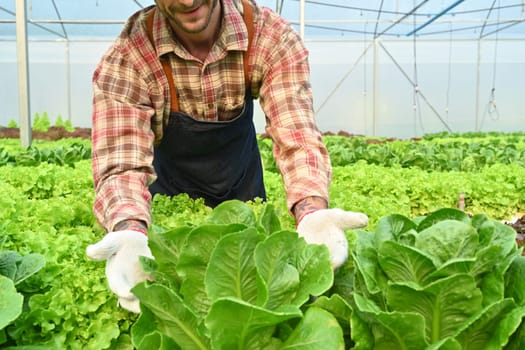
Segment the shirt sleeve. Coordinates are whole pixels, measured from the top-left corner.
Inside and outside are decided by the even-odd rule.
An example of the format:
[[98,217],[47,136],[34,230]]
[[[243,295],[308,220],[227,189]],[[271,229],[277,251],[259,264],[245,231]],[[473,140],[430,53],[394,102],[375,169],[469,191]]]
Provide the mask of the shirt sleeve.
[[287,205],[290,210],[301,199],[311,196],[317,196],[329,201],[328,189],[331,178],[331,166],[328,152],[322,140],[322,136],[315,123],[313,108],[313,104],[308,57],[308,52],[298,34],[282,19],[276,17],[272,20],[267,20],[263,26],[258,37],[257,48],[258,54],[255,59],[261,66],[265,67],[261,73],[261,83],[259,93],[260,104],[266,116],[266,130],[273,141],[273,150],[277,165],[281,173],[287,197]]
[[151,222],[150,206],[152,200],[147,186],[156,179],[152,164],[154,135],[151,129],[151,117],[155,113],[149,98],[147,85],[132,64],[128,62],[115,44],[104,56],[95,71],[93,78],[92,151],[92,167],[95,190],[94,213],[99,223],[109,232],[118,222],[128,219],[142,220],[149,226]]

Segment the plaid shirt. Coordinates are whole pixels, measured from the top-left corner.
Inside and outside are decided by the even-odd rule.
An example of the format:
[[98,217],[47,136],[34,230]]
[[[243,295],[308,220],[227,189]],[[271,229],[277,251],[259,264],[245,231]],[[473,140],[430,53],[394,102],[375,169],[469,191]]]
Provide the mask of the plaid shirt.
[[[169,118],[170,96],[166,78],[158,56],[169,59],[173,71],[180,110],[199,120],[213,121],[233,119],[242,108],[246,89],[244,78],[242,53],[248,47],[247,30],[242,17],[242,6],[239,0],[222,0],[223,17],[220,35],[204,62],[196,59],[175,39],[165,18],[157,10],[153,23],[154,48],[146,32],[146,9],[136,12],[128,21],[120,35],[102,58],[94,73],[93,80],[94,94],[92,148],[92,165],[95,188],[94,214],[101,225],[108,231],[112,231],[115,224],[126,219],[142,220],[149,226],[151,222],[151,196],[147,188],[156,178],[152,164],[154,143],[161,140],[163,127]],[[267,119],[266,130],[273,140],[275,158],[283,179],[289,210],[298,201],[309,196],[319,196],[328,200],[328,188],[331,176],[330,159],[314,120],[307,51],[296,32],[284,20],[269,9],[254,5],[254,34],[249,62],[251,94],[258,99]]]

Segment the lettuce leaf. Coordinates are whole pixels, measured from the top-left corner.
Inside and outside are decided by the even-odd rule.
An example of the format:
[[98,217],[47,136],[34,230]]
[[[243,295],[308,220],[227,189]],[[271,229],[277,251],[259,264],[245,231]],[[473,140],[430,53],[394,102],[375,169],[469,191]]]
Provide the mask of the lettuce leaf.
[[0,330],[2,330],[9,324],[13,321],[18,318],[22,311],[23,299],[23,295],[16,290],[14,283],[12,280],[4,276],[0,275]]

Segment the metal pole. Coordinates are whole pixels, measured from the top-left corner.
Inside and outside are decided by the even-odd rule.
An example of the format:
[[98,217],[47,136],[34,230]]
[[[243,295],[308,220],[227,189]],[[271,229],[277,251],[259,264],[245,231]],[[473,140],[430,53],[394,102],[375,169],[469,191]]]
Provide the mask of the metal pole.
[[476,82],[476,88],[475,109],[475,131],[479,131],[480,127],[479,116],[480,87],[481,61],[481,38],[478,39],[477,52],[477,61]]
[[304,41],[305,35],[305,0],[300,0],[300,24],[299,22],[300,30],[300,36]]
[[378,50],[379,38],[374,38],[374,53],[373,84],[373,118],[372,122],[373,136],[376,136],[377,132],[377,120],[378,108],[377,104],[378,100],[378,80],[379,76],[378,67]]
[[71,79],[71,68],[70,51],[70,47],[69,38],[66,42],[66,62],[67,68],[66,66],[67,72],[66,70],[67,82],[67,96],[68,94],[67,103],[67,107],[68,113],[67,120],[72,123],[71,116],[72,118],[71,97],[71,92],[72,88]]
[[414,34],[425,27],[433,22],[437,19],[445,14],[455,7],[462,3],[465,0],[459,0],[454,3],[446,8],[445,9],[434,16],[426,22],[412,31],[407,34],[406,35],[406,36],[410,36]]
[[285,0],[276,0],[276,12],[280,15],[282,14],[282,10],[283,2]]
[[16,0],[16,41],[17,49],[18,71],[19,114],[20,130],[20,138],[22,146],[27,147],[31,145],[32,137],[30,110],[29,77],[28,55],[27,32],[26,0]]

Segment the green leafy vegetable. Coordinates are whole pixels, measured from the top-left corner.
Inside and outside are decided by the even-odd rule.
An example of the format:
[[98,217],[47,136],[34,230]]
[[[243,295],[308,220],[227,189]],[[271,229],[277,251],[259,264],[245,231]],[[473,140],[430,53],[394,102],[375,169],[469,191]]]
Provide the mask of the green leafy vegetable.
[[394,215],[383,218],[379,221],[374,234],[359,230],[356,245],[352,253],[355,266],[355,277],[351,335],[356,344],[356,349],[502,349],[507,346],[512,349],[523,341],[516,336],[525,314],[524,300],[525,280],[519,275],[524,269],[523,257],[515,242],[515,232],[507,226],[481,215],[470,218],[460,210],[444,208],[429,215],[417,224],[402,216]]
[[150,233],[149,240],[156,264],[147,263],[144,267],[160,278],[152,282],[143,282],[132,290],[140,300],[143,313],[132,329],[134,345],[141,349],[147,344],[164,344],[171,341],[182,349],[317,349],[322,343],[324,349],[344,349],[343,331],[335,316],[323,309],[306,304],[312,296],[319,296],[328,291],[332,285],[334,279],[327,248],[319,245],[309,245],[293,231],[281,230],[281,226],[272,206],[266,206],[257,217],[252,209],[245,203],[234,200],[220,204],[203,224],[190,228],[184,227],[169,231],[155,231]]

